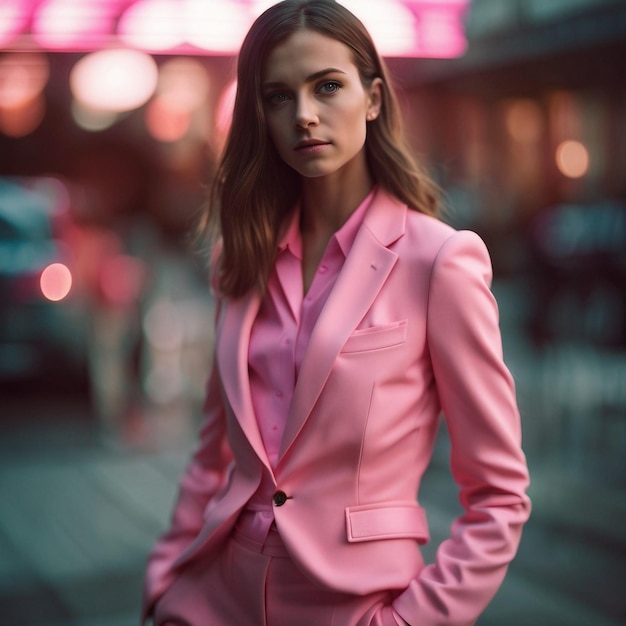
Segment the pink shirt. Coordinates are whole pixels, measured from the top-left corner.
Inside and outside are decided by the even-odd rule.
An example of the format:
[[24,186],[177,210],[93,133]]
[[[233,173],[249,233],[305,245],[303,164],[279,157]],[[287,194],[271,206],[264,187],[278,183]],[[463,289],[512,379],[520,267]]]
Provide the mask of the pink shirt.
[[[302,269],[302,241],[299,226],[300,211],[296,210],[285,234],[279,243],[277,259],[269,277],[267,291],[252,328],[249,347],[249,374],[253,406],[270,464],[276,465],[298,373],[313,329],[349,253],[365,214],[376,192],[372,191],[330,240],[320,262],[308,291],[304,295]],[[238,530],[262,545],[273,522],[272,496],[276,488],[271,477],[267,475],[239,521]]]

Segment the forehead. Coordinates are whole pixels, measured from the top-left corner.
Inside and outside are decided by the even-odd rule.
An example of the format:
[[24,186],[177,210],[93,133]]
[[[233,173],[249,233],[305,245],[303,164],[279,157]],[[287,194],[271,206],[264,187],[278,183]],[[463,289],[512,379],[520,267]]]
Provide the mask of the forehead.
[[335,68],[349,74],[359,74],[354,62],[352,50],[340,41],[311,30],[301,30],[296,32],[273,49],[268,56],[263,68],[262,76],[264,81],[284,81],[302,79],[325,68]]

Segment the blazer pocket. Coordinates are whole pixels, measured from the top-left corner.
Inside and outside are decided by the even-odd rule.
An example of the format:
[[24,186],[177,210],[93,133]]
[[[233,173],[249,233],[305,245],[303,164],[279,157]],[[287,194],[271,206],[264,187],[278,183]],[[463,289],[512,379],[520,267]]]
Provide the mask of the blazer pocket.
[[356,330],[347,340],[340,352],[357,352],[375,350],[391,347],[405,342],[407,334],[407,319],[382,326],[376,326]]
[[430,537],[425,511],[416,501],[401,501],[399,502],[387,502],[346,507],[347,539],[351,543],[385,539],[408,538],[416,539],[419,544],[426,544]]

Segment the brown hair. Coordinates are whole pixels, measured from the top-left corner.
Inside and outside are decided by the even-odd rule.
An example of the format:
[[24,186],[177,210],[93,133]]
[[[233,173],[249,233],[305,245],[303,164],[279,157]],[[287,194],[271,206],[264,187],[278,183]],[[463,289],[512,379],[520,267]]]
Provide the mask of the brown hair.
[[212,197],[203,220],[202,231],[220,235],[222,240],[216,283],[222,294],[236,298],[254,287],[264,289],[276,252],[276,245],[281,227],[297,200],[300,189],[299,175],[282,161],[269,138],[261,94],[261,74],[268,55],[278,45],[298,30],[309,29],[339,41],[351,48],[363,85],[368,87],[376,77],[382,78],[382,108],[379,116],[368,124],[365,147],[368,165],[376,182],[415,210],[432,215],[437,213],[437,187],[415,162],[405,142],[398,104],[385,66],[363,24],[348,10],[333,0],[284,0],[266,10],[252,25],[242,45],[238,60],[237,78],[238,84],[231,126],[215,181]]

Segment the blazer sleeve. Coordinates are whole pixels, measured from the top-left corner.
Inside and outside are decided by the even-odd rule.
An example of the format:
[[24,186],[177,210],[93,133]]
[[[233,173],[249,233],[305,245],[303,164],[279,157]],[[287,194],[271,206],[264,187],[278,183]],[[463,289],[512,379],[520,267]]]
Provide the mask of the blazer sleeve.
[[232,453],[227,443],[225,417],[218,371],[214,357],[211,373],[209,377],[203,410],[203,424],[200,434],[200,442],[179,482],[178,492],[168,530],[159,538],[149,555],[145,573],[142,608],[143,622],[152,611],[155,602],[171,584],[175,576],[173,565],[178,558],[199,533],[203,525],[203,514],[210,499],[216,495],[225,483],[232,458]]
[[501,585],[508,565],[517,551],[523,525],[530,513],[530,502],[526,494],[529,481],[527,466],[521,447],[521,429],[513,379],[504,363],[496,302],[490,290],[492,273],[490,259],[484,243],[474,232],[460,231],[450,236],[442,246],[433,265],[428,305],[427,336],[436,385],[451,440],[451,471],[460,491],[460,500],[465,512],[452,524],[450,537],[439,546],[434,563],[425,567],[393,604],[393,608],[410,624],[416,626],[465,626],[474,624]]

